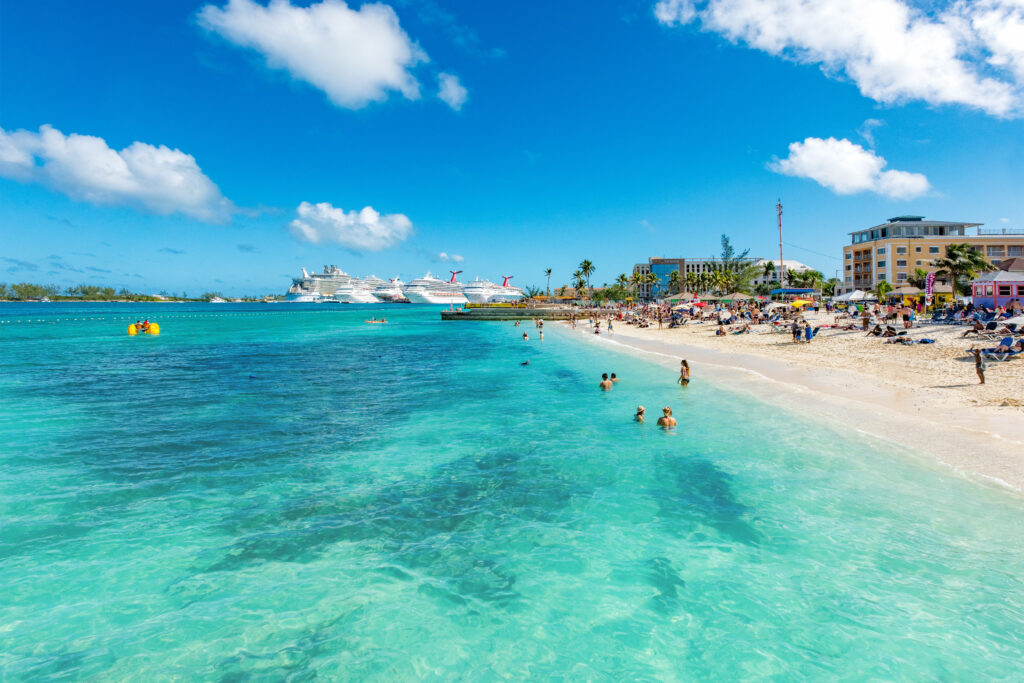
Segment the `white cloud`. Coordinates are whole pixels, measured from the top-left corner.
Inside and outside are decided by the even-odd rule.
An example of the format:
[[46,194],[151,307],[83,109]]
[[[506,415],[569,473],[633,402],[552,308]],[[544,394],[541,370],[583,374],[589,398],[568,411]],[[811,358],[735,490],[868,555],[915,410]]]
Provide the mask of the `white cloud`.
[[781,174],[810,179],[839,194],[851,194],[868,191],[895,199],[913,199],[929,192],[930,184],[923,174],[894,170],[883,170],[888,162],[873,152],[846,139],[808,137],[802,142],[794,142],[789,145],[789,157],[769,163],[769,169]]
[[1005,217],[1003,217],[999,219],[1001,223],[1009,223],[1009,219]]
[[292,234],[298,239],[315,244],[335,243],[356,251],[378,251],[392,246],[406,239],[412,232],[412,223],[405,215],[399,214],[382,215],[369,206],[359,211],[346,212],[325,202],[314,204],[302,201],[297,210],[297,217],[289,225]]
[[203,6],[198,16],[201,25],[238,45],[258,50],[265,58],[269,67],[287,70],[294,78],[305,81],[324,91],[336,106],[354,109],[386,99],[390,91],[397,91],[412,101],[419,98],[419,83],[409,70],[419,63],[429,61],[427,54],[400,28],[398,16],[390,6],[377,3],[363,5],[359,10],[353,10],[340,0],[327,0],[305,7],[294,6],[287,0],[272,0],[267,7],[250,0],[230,0],[223,9],[210,5]]
[[937,0],[928,12],[903,0],[662,0],[655,5],[655,17],[667,27],[698,20],[701,28],[768,53],[804,63],[818,64],[829,76],[844,76],[854,82],[865,96],[885,104],[918,99],[935,105],[960,104],[1003,117],[1024,114],[1024,2],[1020,0]]
[[464,261],[464,257],[460,255],[456,254],[449,254],[445,252],[440,252],[437,257],[438,260],[444,262],[453,262],[460,263]]
[[884,121],[872,118],[867,118],[857,130],[858,134],[868,143],[869,147],[875,147],[874,129],[884,125]]
[[201,170],[193,157],[177,149],[136,142],[119,151],[110,148],[103,138],[76,134],[67,135],[48,125],[43,125],[38,133],[22,130],[9,133],[0,128],[0,175],[24,182],[40,182],[75,199],[106,205],[132,205],[160,214],[180,213],[208,222],[226,222],[236,208],[223,196],[218,188]]
[[454,75],[446,73],[442,73],[438,75],[439,89],[438,97],[456,111],[460,111],[467,98],[468,94],[467,90],[461,83],[458,77]]

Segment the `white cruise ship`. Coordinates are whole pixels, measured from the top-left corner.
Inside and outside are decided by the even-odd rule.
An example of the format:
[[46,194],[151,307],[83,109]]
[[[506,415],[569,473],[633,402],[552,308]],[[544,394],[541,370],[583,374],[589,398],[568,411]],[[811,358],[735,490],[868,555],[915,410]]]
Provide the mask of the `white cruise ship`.
[[285,298],[285,302],[306,303],[316,303],[324,301],[332,301],[336,291],[343,285],[348,285],[352,278],[346,273],[334,265],[324,267],[323,272],[310,274],[302,267],[302,278],[294,278]]
[[452,275],[450,282],[445,282],[433,276],[428,272],[424,277],[412,280],[404,289],[405,296],[413,303],[421,303],[451,305],[461,305],[469,302],[463,294],[463,284],[456,281],[456,276],[463,271],[450,271]]
[[372,290],[362,281],[357,278],[352,278],[349,283],[341,286],[335,292],[334,297],[338,302],[345,303],[358,303],[362,304],[379,303],[379,300],[372,294]]
[[374,296],[382,301],[395,302],[402,302],[407,301],[403,289],[406,284],[397,277],[387,282],[380,285],[373,291]]
[[463,290],[464,295],[469,302],[478,304],[517,301],[526,296],[522,290],[509,284],[509,280],[514,276],[504,276],[504,282],[500,286],[488,280],[482,280],[478,278],[474,281],[466,284]]

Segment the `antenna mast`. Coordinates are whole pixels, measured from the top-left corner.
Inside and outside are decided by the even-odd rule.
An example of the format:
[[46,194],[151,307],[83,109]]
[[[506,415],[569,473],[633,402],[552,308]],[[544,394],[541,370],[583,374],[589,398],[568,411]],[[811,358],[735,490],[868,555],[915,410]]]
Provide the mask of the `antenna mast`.
[[779,237],[780,263],[780,287],[785,288],[786,284],[785,269],[783,254],[782,220],[783,209],[780,198],[776,203]]

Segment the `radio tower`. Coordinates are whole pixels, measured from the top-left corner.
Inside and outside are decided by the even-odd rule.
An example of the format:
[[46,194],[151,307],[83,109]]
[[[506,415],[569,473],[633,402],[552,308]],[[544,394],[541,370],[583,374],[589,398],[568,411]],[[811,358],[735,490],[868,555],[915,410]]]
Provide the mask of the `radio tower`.
[[785,266],[783,256],[782,218],[783,208],[781,203],[781,199],[779,199],[776,205],[778,225],[779,235],[780,263],[780,288],[786,288]]

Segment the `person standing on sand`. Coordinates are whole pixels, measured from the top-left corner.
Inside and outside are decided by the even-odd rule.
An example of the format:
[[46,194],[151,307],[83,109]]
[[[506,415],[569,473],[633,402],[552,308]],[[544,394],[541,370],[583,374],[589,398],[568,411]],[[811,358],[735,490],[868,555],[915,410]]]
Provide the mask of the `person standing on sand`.
[[672,415],[672,409],[667,406],[663,408],[663,416],[657,420],[657,425],[667,429],[677,426],[677,420]]
[[985,384],[985,376],[986,364],[983,356],[981,350],[972,347],[967,352],[975,357],[975,369],[980,381],[979,383],[983,385]]
[[610,391],[613,385],[612,382],[609,378],[607,373],[602,373],[602,380],[599,385],[602,391]]
[[687,360],[683,359],[681,362],[680,371],[680,375],[677,381],[681,386],[687,386],[690,381],[690,369]]

